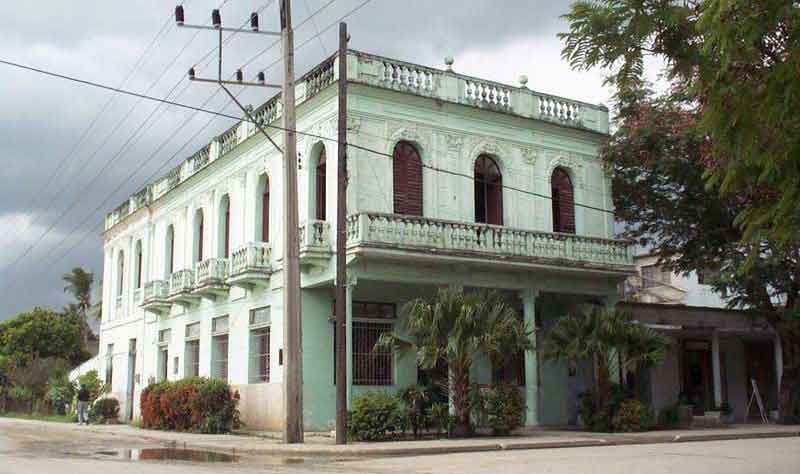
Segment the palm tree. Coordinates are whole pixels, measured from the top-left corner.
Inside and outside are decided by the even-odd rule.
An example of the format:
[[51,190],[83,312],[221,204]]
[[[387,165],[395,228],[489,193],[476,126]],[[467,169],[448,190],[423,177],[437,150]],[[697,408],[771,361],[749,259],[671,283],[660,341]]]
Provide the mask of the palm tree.
[[651,328],[634,323],[629,313],[601,307],[587,305],[583,307],[582,314],[560,318],[548,332],[543,343],[542,356],[545,360],[566,360],[572,362],[592,360],[594,364],[597,389],[601,404],[608,400],[611,388],[610,371],[612,361],[616,360],[621,375],[624,371],[635,372],[642,368],[655,366],[663,362],[670,344],[669,338]]
[[73,295],[77,303],[68,305],[69,310],[74,311],[78,314],[81,327],[82,336],[84,343],[87,341],[89,329],[87,319],[88,312],[91,307],[91,290],[93,283],[93,274],[80,267],[75,267],[70,272],[63,275],[62,279],[68,284],[64,287],[64,291]]
[[468,399],[470,388],[469,372],[476,358],[482,354],[489,356],[493,363],[503,364],[519,353],[533,348],[531,339],[532,329],[527,326],[500,294],[494,291],[485,291],[472,294],[442,288],[432,301],[420,298],[407,303],[403,309],[405,320],[405,338],[396,333],[383,334],[375,348],[415,352],[420,368],[429,370],[441,363],[447,364],[450,374],[450,390],[456,421],[453,435],[460,436],[467,434],[470,424],[470,408]]

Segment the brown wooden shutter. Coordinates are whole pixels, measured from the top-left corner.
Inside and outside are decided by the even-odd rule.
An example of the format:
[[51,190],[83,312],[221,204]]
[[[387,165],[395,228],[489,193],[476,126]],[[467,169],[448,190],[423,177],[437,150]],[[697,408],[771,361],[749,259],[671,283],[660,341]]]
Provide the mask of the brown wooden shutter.
[[423,182],[422,163],[418,152],[414,146],[407,142],[399,142],[394,148],[393,171],[394,207],[394,214],[423,216]]
[[316,219],[322,221],[326,220],[326,153],[324,147],[320,153],[316,169]]
[[225,217],[225,236],[224,234],[225,241],[224,254],[224,258],[229,258],[230,242],[230,205],[229,201],[226,208]]
[[553,231],[556,232],[575,234],[575,221],[574,190],[569,176],[567,172],[561,168],[556,168],[553,172],[551,179],[551,189],[553,220]]
[[143,257],[143,253],[140,246],[138,251],[137,258],[137,272],[136,289],[141,288],[142,280],[142,269]]
[[502,176],[496,163],[490,156],[482,155],[475,162],[474,168],[475,210],[475,222],[484,223],[495,225],[503,225],[503,195]]
[[203,260],[203,243],[204,223],[202,211],[199,215],[200,223],[199,221],[198,238],[198,250],[197,261],[200,262]]

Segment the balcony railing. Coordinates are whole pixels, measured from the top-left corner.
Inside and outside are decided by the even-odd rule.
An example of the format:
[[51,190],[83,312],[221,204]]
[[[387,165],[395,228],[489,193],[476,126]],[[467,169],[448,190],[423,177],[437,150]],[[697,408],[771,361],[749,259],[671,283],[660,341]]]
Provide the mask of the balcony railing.
[[194,272],[189,269],[173,272],[170,277],[169,287],[169,294],[171,297],[185,293],[189,293],[192,289],[194,284]]
[[144,304],[157,300],[164,300],[168,295],[168,289],[169,291],[168,283],[162,280],[154,280],[144,284]]
[[330,232],[330,224],[326,221],[313,220],[300,224],[299,241],[301,252],[303,248],[324,249],[328,251],[331,247]]
[[196,267],[196,281],[195,285],[199,287],[224,283],[228,276],[228,259],[222,258],[211,258],[198,263]]
[[629,266],[633,263],[631,243],[626,241],[557,233],[517,229],[499,226],[449,221],[422,217],[375,213],[362,213],[348,217],[347,234],[348,247],[373,246],[397,249],[448,252],[454,254],[484,254],[488,256],[507,256],[538,262],[542,261],[563,262],[604,266]]
[[233,277],[250,272],[269,272],[271,269],[271,248],[269,243],[255,243],[251,242],[246,244],[233,252],[230,261],[230,266],[229,275]]

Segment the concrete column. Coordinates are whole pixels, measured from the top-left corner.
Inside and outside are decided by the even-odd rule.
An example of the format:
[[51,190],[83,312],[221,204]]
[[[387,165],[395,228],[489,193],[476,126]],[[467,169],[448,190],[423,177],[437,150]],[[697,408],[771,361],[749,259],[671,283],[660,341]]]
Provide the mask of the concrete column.
[[780,397],[780,391],[783,373],[783,364],[782,343],[779,335],[776,334],[774,341],[775,372],[776,373],[777,389]]
[[347,391],[347,404],[348,410],[351,409],[352,403],[353,369],[353,343],[353,307],[352,309],[354,283],[349,283],[346,288],[346,343],[346,369]]
[[525,352],[524,356],[525,384],[525,400],[526,404],[525,423],[526,426],[535,426],[539,425],[539,389],[538,366],[537,339],[535,311],[536,299],[539,293],[539,290],[530,289],[522,291],[521,296],[523,303],[523,314],[525,324],[535,331],[531,335],[531,340],[533,344],[533,350]]
[[718,407],[723,403],[722,396],[721,366],[720,355],[719,334],[717,330],[712,331],[712,360],[713,382],[715,406]]

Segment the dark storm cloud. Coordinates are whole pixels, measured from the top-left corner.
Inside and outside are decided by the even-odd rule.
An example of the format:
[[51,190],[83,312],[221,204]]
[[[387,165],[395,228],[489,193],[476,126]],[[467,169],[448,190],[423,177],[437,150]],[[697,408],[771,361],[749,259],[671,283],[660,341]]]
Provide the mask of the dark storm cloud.
[[[125,148],[124,143],[157,105],[118,96],[54,180],[47,180],[107,100],[111,93],[0,66],[0,311],[0,319],[37,304],[61,307],[66,301],[59,276],[78,264],[92,269],[101,280],[102,241],[96,227],[105,214],[144,184],[144,179],[166,163],[168,167],[189,154],[231,123],[220,119],[171,163],[165,162],[209,117],[171,108],[157,113],[152,127]],[[168,20],[173,4],[162,0],[121,1],[41,0],[33,2],[0,2],[0,58],[20,62],[113,85],[121,84],[162,25],[169,25],[124,87],[162,97],[175,87],[181,101],[200,105],[214,89],[186,84],[184,73],[215,45],[213,35],[175,28]],[[520,71],[539,71],[545,67],[532,58],[549,54],[551,64],[558,62],[557,31],[564,28],[559,16],[567,10],[569,1],[479,0],[411,0],[405,1],[373,0],[348,20],[353,48],[438,67],[445,55],[456,55],[456,63],[491,79],[513,81]],[[297,68],[300,74],[336,49],[337,28],[330,28],[317,39],[312,37],[364,0],[337,0],[319,15],[296,30]],[[230,72],[274,40],[251,36],[234,38],[225,48],[225,66]],[[228,0],[222,11],[224,23],[234,25],[269,1]],[[194,0],[185,2],[188,22],[205,22],[220,1]],[[296,26],[328,0],[295,0],[293,6]],[[245,69],[250,76],[279,58],[275,47]],[[52,226],[52,230],[18,266],[7,265]],[[262,15],[262,28],[277,28],[277,8],[274,2]],[[137,174],[96,213],[92,211],[133,172]],[[89,187],[90,179],[121,150],[125,152]],[[242,97],[245,102],[259,103],[267,97],[248,90]],[[100,145],[134,105],[134,111],[101,149]],[[219,110],[227,102],[219,95],[207,106]],[[76,249],[55,263],[54,259],[77,243]],[[79,203],[68,214],[63,211],[77,198]],[[266,72],[277,80],[279,67]],[[516,64],[508,66],[507,55],[514,55]],[[201,68],[202,73],[211,74],[213,68]],[[191,119],[181,132],[174,130]],[[90,225],[77,227],[86,218]]]

